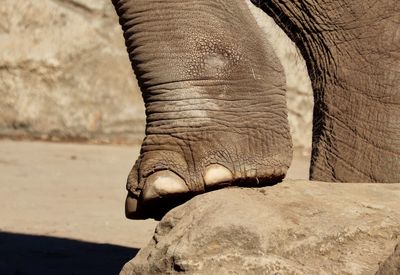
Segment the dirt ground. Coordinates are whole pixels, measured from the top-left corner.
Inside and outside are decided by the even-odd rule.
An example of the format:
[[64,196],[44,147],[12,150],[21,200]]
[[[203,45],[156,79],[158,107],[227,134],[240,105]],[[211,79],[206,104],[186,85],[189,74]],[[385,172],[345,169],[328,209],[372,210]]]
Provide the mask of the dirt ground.
[[[133,257],[141,247],[145,246],[150,239],[157,223],[153,220],[133,221],[125,219],[123,209],[126,192],[124,186],[127,175],[139,152],[139,146],[82,145],[74,144],[12,141],[2,140],[0,144],[0,274],[117,274],[124,263]],[[294,179],[304,179],[308,177],[308,159],[297,154],[287,177]]]

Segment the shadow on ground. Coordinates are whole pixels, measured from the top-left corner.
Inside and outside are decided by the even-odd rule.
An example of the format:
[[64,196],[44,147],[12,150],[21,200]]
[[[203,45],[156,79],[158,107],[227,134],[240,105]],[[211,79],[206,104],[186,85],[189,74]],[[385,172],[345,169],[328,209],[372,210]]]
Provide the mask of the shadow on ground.
[[139,249],[107,244],[100,244],[61,238],[53,237],[39,236],[0,232],[0,274],[95,274],[118,274],[124,264],[135,256]]

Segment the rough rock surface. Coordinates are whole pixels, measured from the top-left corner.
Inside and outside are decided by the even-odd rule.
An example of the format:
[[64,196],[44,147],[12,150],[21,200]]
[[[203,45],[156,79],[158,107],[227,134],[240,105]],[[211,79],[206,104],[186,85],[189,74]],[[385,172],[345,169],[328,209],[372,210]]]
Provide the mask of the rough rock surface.
[[392,253],[396,243],[400,242],[400,184],[340,184],[300,181],[287,181],[274,186],[256,189],[234,188],[220,190],[198,196],[183,205],[172,210],[164,217],[157,227],[153,238],[147,246],[141,250],[135,258],[124,266],[121,274],[357,274],[376,274],[380,264]]
[[[0,7],[0,137],[20,137],[50,139],[80,139],[105,142],[130,142],[142,139],[144,132],[144,113],[143,102],[131,70],[120,27],[110,0],[2,0]],[[271,20],[263,20],[263,25],[272,40],[279,40],[276,45],[288,75],[288,104],[295,147],[309,148],[311,141],[312,98],[310,85],[303,63],[299,60],[297,52],[288,39],[278,39],[283,36],[272,25]]]
[[140,93],[136,91],[136,81],[131,70],[120,27],[110,0],[3,0],[0,9],[0,126],[0,136],[25,137],[47,139],[68,139],[108,141],[141,140],[144,130],[144,108]]

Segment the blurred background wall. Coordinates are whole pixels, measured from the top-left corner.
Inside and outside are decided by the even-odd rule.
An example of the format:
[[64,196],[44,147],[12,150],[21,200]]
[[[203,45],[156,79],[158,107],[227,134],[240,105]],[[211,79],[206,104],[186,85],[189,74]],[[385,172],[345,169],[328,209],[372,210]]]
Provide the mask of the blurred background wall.
[[[0,10],[0,137],[50,140],[77,141],[88,141],[98,143],[135,143],[141,141],[144,131],[144,109],[142,99],[128,60],[120,27],[110,0],[2,0]],[[304,65],[292,43],[278,30],[273,27],[268,19],[260,20],[269,38],[276,41],[275,46],[287,73],[289,114],[292,133],[295,147],[307,152],[311,143],[312,96],[311,89]]]

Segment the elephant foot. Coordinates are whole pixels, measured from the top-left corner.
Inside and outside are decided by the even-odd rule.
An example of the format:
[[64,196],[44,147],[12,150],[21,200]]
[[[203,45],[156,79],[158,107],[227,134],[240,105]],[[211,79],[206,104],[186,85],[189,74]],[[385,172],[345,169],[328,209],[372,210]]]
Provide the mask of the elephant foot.
[[137,1],[115,0],[114,3],[123,28],[128,52],[142,93],[146,109],[146,136],[143,142],[140,155],[129,176],[127,186],[126,215],[130,218],[138,219],[150,217],[159,217],[168,210],[197,194],[228,186],[264,186],[279,182],[285,175],[291,161],[291,140],[287,116],[285,74],[278,58],[244,1],[206,1],[184,6],[181,1]]
[[195,131],[171,135],[149,135],[145,138],[139,158],[129,175],[127,184],[128,194],[126,201],[126,216],[131,219],[160,218],[172,208],[183,203],[194,196],[201,193],[230,186],[259,187],[276,184],[284,178],[291,160],[291,148],[289,136],[279,135],[272,131],[265,132],[261,129],[249,127],[250,121],[243,119],[243,129],[238,129],[237,132],[216,130],[200,132]]

